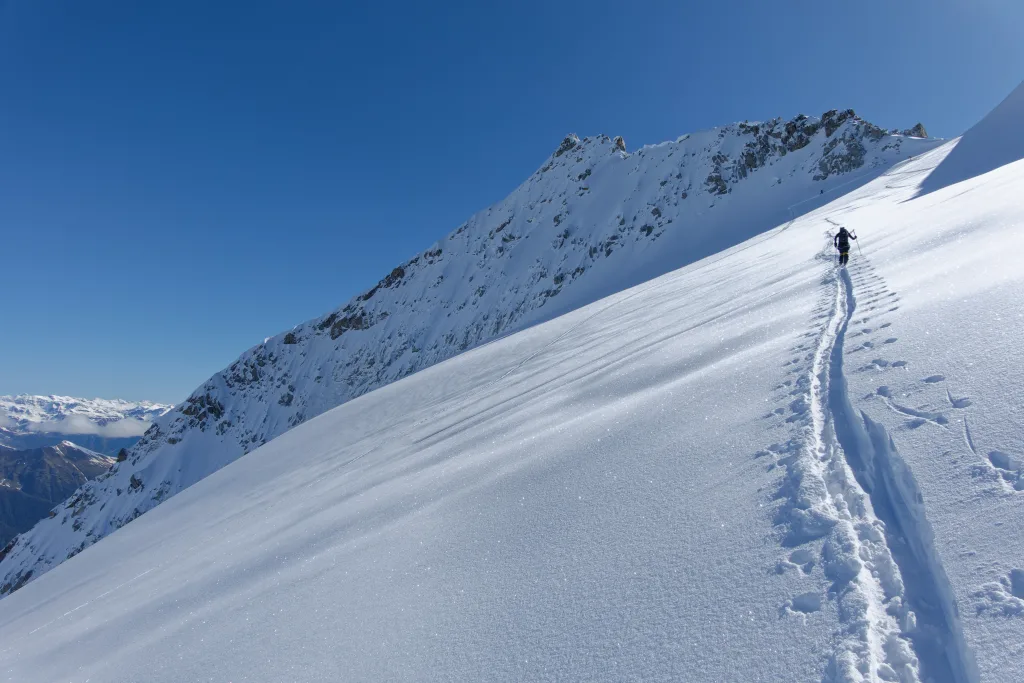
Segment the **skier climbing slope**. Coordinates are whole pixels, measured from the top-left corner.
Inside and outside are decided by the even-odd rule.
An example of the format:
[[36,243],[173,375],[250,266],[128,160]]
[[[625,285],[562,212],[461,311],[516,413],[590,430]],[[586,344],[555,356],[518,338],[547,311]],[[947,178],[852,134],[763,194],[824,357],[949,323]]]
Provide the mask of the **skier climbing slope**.
[[839,262],[841,266],[845,266],[848,262],[849,258],[850,243],[850,239],[856,240],[857,238],[855,233],[848,232],[845,227],[841,226],[837,234],[834,236],[833,243],[835,247],[840,253],[839,258]]

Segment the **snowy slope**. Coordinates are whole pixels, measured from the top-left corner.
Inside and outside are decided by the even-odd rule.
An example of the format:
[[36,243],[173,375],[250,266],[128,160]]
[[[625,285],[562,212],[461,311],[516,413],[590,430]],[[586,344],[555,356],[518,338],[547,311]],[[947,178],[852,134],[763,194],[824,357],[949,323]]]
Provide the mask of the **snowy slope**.
[[870,179],[897,161],[934,147],[937,141],[888,134],[847,111],[810,118],[739,124],[695,134],[629,154],[621,139],[567,137],[541,168],[505,200],[476,215],[443,240],[397,268],[375,286],[332,313],[265,341],[205,383],[184,403],[157,423],[112,475],[85,487],[70,510],[27,533],[0,566],[0,594],[19,586],[247,452],[291,428],[346,401],[478,345],[661,274],[735,244]]
[[71,437],[82,447],[114,455],[121,447],[131,446],[141,436],[154,420],[169,412],[172,406],[146,402],[130,402],[122,400],[84,399],[53,395],[49,396],[18,395],[14,396],[0,396],[0,445],[22,449],[26,449],[57,445],[67,437]]
[[[1024,537],[1022,352],[1024,280],[1024,161],[916,198],[922,182],[954,147],[950,144],[904,163],[847,196],[719,254],[464,354],[346,403],[254,450],[0,602],[0,674],[17,681],[349,680],[1024,681]],[[837,222],[856,229],[861,238],[848,271],[837,271],[828,237]]]

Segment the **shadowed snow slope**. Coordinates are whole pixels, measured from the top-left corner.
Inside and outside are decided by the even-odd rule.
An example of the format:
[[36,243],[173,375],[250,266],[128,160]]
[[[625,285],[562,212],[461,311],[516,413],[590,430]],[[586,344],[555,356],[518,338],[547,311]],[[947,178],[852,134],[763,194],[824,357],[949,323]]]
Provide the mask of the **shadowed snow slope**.
[[[921,182],[950,149],[947,145],[904,164],[839,200],[714,256],[456,357],[334,408],[238,459],[0,602],[0,674],[9,681],[242,681],[433,680],[896,681],[1024,681],[1024,474],[1023,396],[1024,274],[1024,162],[913,200]],[[837,273],[829,240],[834,222],[855,228],[861,239],[847,276]]]
[[961,137],[955,147],[938,167],[921,184],[921,194],[927,193],[990,171],[994,169],[1024,158],[1024,81],[1007,98]]
[[61,513],[22,535],[0,565],[0,595],[10,592],[230,462],[296,426],[348,400],[484,343],[586,304],[736,244],[878,175],[894,163],[936,147],[936,141],[889,134],[847,111],[829,111],[821,117],[739,124],[694,134],[628,154],[621,139],[567,137],[541,168],[506,199],[474,216],[434,246],[397,267],[373,287],[332,312],[263,342],[203,384],[183,403],[156,423],[110,475],[83,487]]

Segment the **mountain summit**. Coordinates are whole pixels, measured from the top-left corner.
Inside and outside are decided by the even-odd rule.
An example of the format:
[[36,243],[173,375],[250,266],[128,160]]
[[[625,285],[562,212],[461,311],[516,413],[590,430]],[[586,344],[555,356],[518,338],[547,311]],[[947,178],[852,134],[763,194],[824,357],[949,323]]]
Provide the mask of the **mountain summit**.
[[267,340],[209,379],[182,404],[156,420],[138,444],[127,450],[111,473],[83,486],[60,512],[20,537],[0,564],[0,594],[15,590],[191,485],[288,430],[354,398],[489,341],[569,311],[729,247],[803,213],[879,175],[894,164],[935,147],[939,142],[887,131],[859,118],[852,110],[832,110],[820,116],[742,123],[683,136],[677,140],[629,152],[623,138],[567,136],[537,171],[504,200],[475,215],[442,240],[395,268],[377,283],[336,310]]

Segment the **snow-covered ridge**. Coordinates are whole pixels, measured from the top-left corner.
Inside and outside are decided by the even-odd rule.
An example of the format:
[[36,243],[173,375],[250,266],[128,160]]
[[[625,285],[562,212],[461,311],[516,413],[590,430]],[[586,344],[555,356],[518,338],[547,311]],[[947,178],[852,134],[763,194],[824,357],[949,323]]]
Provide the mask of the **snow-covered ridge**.
[[541,167],[505,200],[475,215],[441,241],[391,271],[375,285],[336,310],[263,342],[203,384],[180,406],[159,418],[110,474],[82,487],[58,517],[45,520],[19,539],[0,564],[0,594],[17,588],[187,487],[276,436],[344,402],[493,339],[557,315],[719,251],[835,197],[834,192],[866,181],[899,161],[933,148],[938,142],[885,131],[846,111],[830,111],[822,116],[737,124],[685,136],[629,154],[622,138],[567,136]]

